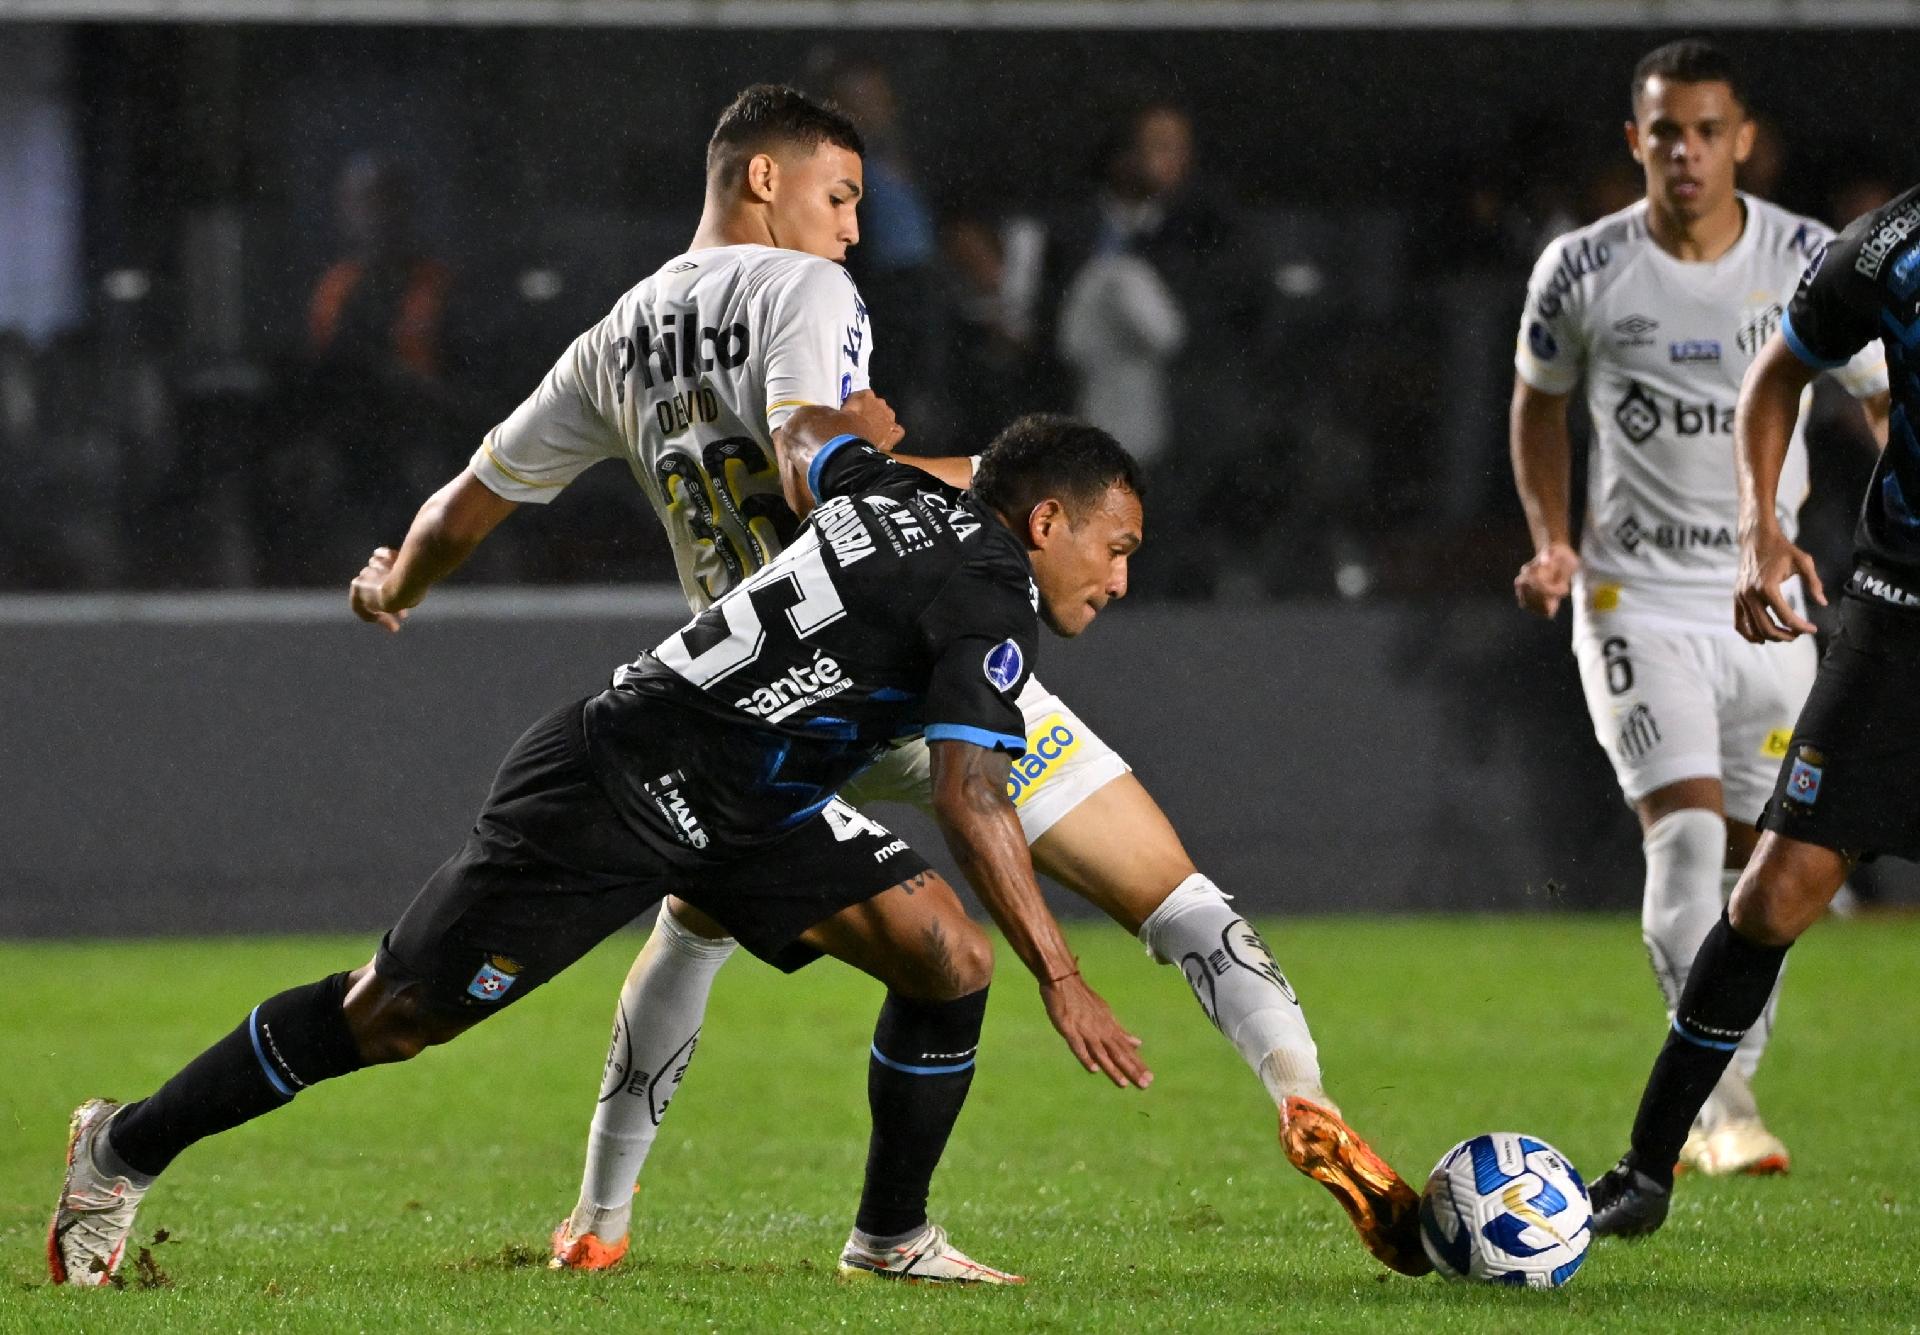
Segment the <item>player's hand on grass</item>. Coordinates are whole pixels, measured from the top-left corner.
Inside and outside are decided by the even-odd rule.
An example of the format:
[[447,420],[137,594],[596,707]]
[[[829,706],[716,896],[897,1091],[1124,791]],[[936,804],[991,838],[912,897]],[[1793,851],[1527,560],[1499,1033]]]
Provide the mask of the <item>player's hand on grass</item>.
[[1515,599],[1522,608],[1548,618],[1555,616],[1562,601],[1571,590],[1574,577],[1580,563],[1578,554],[1569,544],[1554,541],[1544,546],[1520,568],[1514,582]]
[[861,423],[859,434],[862,438],[884,450],[892,450],[905,438],[905,429],[898,422],[889,404],[869,388],[850,394],[842,406],[842,411],[856,417]]
[[1828,603],[1812,556],[1795,545],[1776,527],[1743,540],[1734,604],[1734,626],[1743,637],[1755,643],[1791,641],[1805,634],[1814,634],[1817,628],[1791,605],[1782,592],[1783,582],[1799,573],[1810,596],[1823,607]]
[[1137,1054],[1142,1040],[1123,1029],[1104,1000],[1076,972],[1065,978],[1041,983],[1040,990],[1049,1018],[1087,1072],[1105,1074],[1116,1086],[1147,1088],[1154,1076]]
[[407,608],[389,608],[383,586],[396,558],[392,548],[380,547],[373,552],[366,565],[350,584],[350,604],[355,615],[364,621],[379,625],[390,632],[398,633],[408,614]]

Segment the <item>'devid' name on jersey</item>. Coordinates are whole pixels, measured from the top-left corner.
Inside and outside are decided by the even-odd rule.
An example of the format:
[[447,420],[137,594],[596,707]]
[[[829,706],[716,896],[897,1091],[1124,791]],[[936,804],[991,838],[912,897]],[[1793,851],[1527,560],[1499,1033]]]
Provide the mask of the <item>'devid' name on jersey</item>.
[[798,405],[838,406],[868,384],[871,350],[868,311],[843,267],[811,255],[756,244],[688,251],[627,291],[599,323],[576,338],[533,394],[487,436],[470,467],[493,492],[516,502],[544,503],[601,458],[623,458],[652,503],[671,544],[683,592],[692,608],[701,609],[761,568],[792,540],[799,526],[781,495],[771,434]]
[[1868,488],[1856,530],[1856,556],[1863,569],[1852,588],[1893,606],[1920,607],[1920,437],[1916,437],[1916,421],[1920,421],[1920,189],[1919,185],[1851,224],[1807,266],[1780,330],[1793,351],[1805,364],[1824,369],[1840,364],[1877,340],[1887,358],[1893,402],[1887,440]]
[[664,856],[692,863],[764,844],[822,809],[836,790],[896,741],[913,736],[960,740],[1022,754],[1026,728],[1015,698],[1031,672],[1037,636],[1037,594],[1020,540],[971,496],[847,436],[817,455],[810,477],[820,503],[787,549],[648,653],[616,671],[612,688],[588,704],[585,724],[597,772],[621,815]]

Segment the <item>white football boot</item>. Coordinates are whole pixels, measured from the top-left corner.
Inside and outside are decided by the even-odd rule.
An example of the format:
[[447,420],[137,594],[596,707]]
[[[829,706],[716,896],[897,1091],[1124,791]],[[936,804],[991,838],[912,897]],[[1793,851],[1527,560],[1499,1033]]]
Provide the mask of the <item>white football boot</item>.
[[1694,1165],[1702,1174],[1709,1176],[1747,1175],[1752,1176],[1784,1175],[1790,1171],[1791,1163],[1788,1149],[1779,1138],[1769,1131],[1759,1117],[1724,1122],[1707,1134]]
[[856,1237],[850,1237],[838,1261],[838,1276],[844,1280],[887,1280],[912,1284],[974,1285],[1018,1285],[1026,1283],[1025,1278],[975,1262],[951,1244],[943,1227],[929,1223],[924,1230],[904,1243],[884,1250],[874,1250],[860,1244]]
[[92,1147],[104,1127],[122,1105],[105,1099],[90,1099],[75,1110],[71,1118],[65,1179],[48,1234],[48,1261],[52,1283],[95,1286],[109,1284],[120,1266],[139,1202],[146,1189],[122,1177],[107,1177],[96,1167]]

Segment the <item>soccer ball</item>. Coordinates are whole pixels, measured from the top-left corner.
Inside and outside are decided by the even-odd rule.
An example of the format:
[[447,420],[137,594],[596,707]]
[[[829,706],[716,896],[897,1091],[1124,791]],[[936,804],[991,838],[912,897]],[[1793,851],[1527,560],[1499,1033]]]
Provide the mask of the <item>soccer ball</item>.
[[1419,1211],[1421,1244],[1439,1274],[1449,1278],[1544,1288],[1564,1285],[1581,1266],[1591,1241],[1589,1196],[1581,1176],[1563,1156],[1542,1140],[1514,1132],[1480,1134],[1456,1145],[1442,1157],[1427,1181]]

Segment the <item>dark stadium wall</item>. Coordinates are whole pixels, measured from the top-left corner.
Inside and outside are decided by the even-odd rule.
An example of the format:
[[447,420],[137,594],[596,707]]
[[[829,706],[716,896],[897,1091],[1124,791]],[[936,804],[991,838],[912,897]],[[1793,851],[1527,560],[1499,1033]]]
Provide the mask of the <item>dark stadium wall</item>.
[[[8,795],[0,862],[0,936],[371,930],[390,922],[466,831],[505,748],[545,708],[599,688],[611,668],[672,628],[666,619],[436,619],[430,604],[398,638],[340,620],[8,625],[0,636],[0,790]],[[1119,605],[1079,643],[1044,642],[1042,677],[1128,758],[1170,812],[1197,861],[1250,912],[1628,907],[1638,898],[1637,840],[1585,719],[1561,635],[1494,601],[1420,607],[1277,603],[1246,610]],[[937,836],[916,814],[894,822],[944,863]]]

